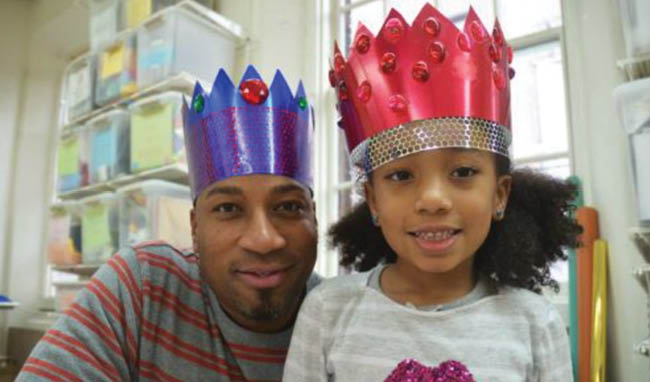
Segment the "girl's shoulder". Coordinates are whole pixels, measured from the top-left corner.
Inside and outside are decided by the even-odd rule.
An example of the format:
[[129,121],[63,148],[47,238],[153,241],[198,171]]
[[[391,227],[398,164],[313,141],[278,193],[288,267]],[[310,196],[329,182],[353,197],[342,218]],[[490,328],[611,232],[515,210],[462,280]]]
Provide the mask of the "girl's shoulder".
[[364,294],[367,289],[369,278],[376,269],[376,268],[365,272],[336,276],[332,278],[322,280],[320,284],[316,287],[308,294],[308,298],[329,302],[340,301],[350,301],[360,297]]
[[514,287],[501,287],[494,298],[498,300],[499,309],[509,311],[517,315],[526,317],[531,321],[544,325],[550,321],[562,321],[561,315],[557,307],[553,304],[549,298],[541,294],[535,293],[526,289]]

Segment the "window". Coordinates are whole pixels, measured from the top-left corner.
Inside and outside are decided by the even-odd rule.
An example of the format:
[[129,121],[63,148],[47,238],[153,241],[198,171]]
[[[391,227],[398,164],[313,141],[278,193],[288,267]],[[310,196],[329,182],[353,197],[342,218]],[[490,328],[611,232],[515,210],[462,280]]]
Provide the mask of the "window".
[[[470,6],[472,6],[489,31],[497,17],[509,44],[513,47],[515,59],[512,66],[516,73],[515,79],[511,82],[513,141],[511,148],[515,166],[534,168],[560,178],[567,178],[571,173],[571,161],[565,93],[565,83],[561,28],[562,22],[560,0],[429,0],[431,4],[452,20],[461,29]],[[332,0],[333,10],[339,16],[334,18],[338,24],[333,29],[337,34],[336,39],[346,55],[360,19],[376,35],[390,9],[396,8],[410,24],[426,0]],[[361,198],[354,192],[354,185],[350,177],[344,138],[330,140],[333,144],[325,150],[330,153],[339,153],[338,173],[334,178],[333,192],[337,195],[338,217],[347,212]],[[566,282],[568,277],[561,264],[553,273],[559,282]]]

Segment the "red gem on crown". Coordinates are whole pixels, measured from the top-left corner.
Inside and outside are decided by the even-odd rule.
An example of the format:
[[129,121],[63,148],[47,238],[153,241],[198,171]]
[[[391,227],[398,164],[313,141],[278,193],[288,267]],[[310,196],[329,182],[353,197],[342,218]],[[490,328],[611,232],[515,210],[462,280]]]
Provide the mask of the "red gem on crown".
[[376,37],[361,23],[357,29],[352,47],[346,60],[337,45],[334,52],[334,68],[332,81],[338,89],[339,99],[338,109],[341,113],[342,123],[351,151],[364,140],[388,129],[411,121],[450,117],[469,117],[487,120],[510,128],[510,94],[509,81],[511,77],[510,65],[512,58],[512,50],[506,42],[498,20],[489,34],[471,6],[466,17],[464,29],[460,30],[446,17],[431,5],[426,3],[410,26],[398,11],[391,10]]
[[269,95],[268,87],[262,80],[256,79],[251,79],[245,81],[241,83],[240,88],[240,93],[246,102],[257,105],[263,103]]

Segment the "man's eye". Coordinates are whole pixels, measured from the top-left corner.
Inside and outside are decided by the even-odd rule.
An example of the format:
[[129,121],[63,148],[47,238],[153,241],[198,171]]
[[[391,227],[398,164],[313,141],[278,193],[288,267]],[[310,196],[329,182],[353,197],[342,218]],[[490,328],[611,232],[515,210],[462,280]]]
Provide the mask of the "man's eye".
[[231,203],[223,203],[214,207],[213,210],[214,212],[223,213],[232,213],[237,212],[241,209],[235,204]]
[[399,170],[391,173],[386,176],[387,179],[395,181],[404,181],[408,180],[412,178],[412,174],[408,171],[404,170]]
[[459,178],[463,178],[472,176],[478,173],[479,172],[475,169],[470,167],[459,167],[453,171],[451,175],[454,177]]
[[276,208],[276,210],[283,212],[292,213],[297,213],[302,212],[305,208],[303,204],[301,203],[290,201],[292,202],[283,202],[279,204]]

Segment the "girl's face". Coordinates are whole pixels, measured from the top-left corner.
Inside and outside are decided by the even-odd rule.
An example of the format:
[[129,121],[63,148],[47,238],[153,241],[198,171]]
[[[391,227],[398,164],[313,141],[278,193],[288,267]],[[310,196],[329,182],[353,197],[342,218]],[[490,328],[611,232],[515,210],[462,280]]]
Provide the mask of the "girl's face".
[[466,272],[471,274],[474,254],[487,237],[492,219],[496,217],[496,211],[505,208],[510,189],[511,179],[508,175],[497,177],[494,154],[478,150],[462,149],[440,149],[417,153],[390,162],[373,171],[371,180],[365,185],[366,198],[373,215],[378,217],[381,230],[388,243],[398,256],[397,265],[412,268],[416,271],[431,274]]

